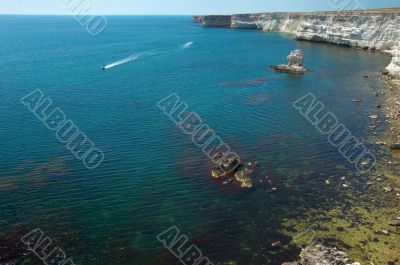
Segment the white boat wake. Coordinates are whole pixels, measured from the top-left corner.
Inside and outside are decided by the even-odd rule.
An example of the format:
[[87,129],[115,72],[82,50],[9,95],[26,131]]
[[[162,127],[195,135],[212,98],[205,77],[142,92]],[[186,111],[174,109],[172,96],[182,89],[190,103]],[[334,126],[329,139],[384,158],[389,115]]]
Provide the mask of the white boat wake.
[[105,70],[115,67],[128,62],[135,60],[141,56],[140,52],[139,54],[134,54],[126,58],[115,62],[104,66],[103,65],[102,69]]
[[182,49],[187,49],[191,47],[194,43],[195,42],[189,42],[185,43],[182,47]]

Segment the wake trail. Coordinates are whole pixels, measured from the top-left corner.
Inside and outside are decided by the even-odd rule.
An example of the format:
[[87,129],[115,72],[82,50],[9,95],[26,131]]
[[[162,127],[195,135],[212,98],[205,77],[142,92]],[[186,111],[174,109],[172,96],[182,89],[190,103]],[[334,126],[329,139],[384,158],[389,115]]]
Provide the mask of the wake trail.
[[134,54],[126,58],[112,63],[104,66],[103,65],[102,69],[105,70],[121,65],[131,61],[133,61],[137,59],[141,56],[141,53],[137,53],[139,54]]
[[[144,57],[153,56],[157,56],[159,55],[168,53],[168,51],[159,51],[155,50],[157,51],[144,52],[136,53],[128,57],[117,61],[110,64],[105,65],[100,68],[103,70],[107,70],[120,65],[133,61],[137,60],[140,57],[146,56]],[[187,42],[180,47],[181,50],[189,49],[194,43],[195,42]]]

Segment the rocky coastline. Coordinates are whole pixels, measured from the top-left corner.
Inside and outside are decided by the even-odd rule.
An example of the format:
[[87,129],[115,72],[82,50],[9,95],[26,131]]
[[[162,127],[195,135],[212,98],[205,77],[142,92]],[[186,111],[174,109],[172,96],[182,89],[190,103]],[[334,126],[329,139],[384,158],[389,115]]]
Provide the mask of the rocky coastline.
[[295,35],[297,40],[323,42],[352,47],[375,51],[381,51],[392,55],[392,60],[386,69],[389,76],[394,79],[400,80],[400,26],[400,9],[388,9],[356,11],[330,12],[292,13],[283,13],[281,12],[273,13],[242,14],[219,16],[214,15],[204,16],[194,16],[192,21],[206,27],[226,27],[290,33]]
[[361,265],[357,262],[352,262],[350,257],[346,252],[333,248],[328,247],[321,245],[313,245],[315,246],[310,246],[302,250],[300,256],[300,260],[295,262],[284,263],[281,265],[321,265],[325,264],[336,265]]
[[[384,97],[383,103],[369,108],[378,115],[371,115],[370,133],[376,144],[386,156],[378,162],[376,170],[365,176],[364,191],[359,198],[353,198],[352,215],[348,212],[344,213],[340,207],[326,214],[322,219],[329,220],[318,222],[312,219],[303,222],[304,226],[287,220],[289,227],[299,226],[300,230],[306,229],[313,225],[322,227],[326,230],[318,231],[319,235],[328,241],[332,235],[330,229],[339,229],[339,235],[344,226],[348,235],[340,235],[338,239],[348,243],[348,247],[339,244],[339,249],[322,245],[309,246],[303,249],[298,261],[286,263],[284,265],[349,264],[353,265],[364,264],[376,265],[381,264],[400,264],[400,254],[393,249],[398,249],[398,235],[400,235],[400,208],[399,204],[400,194],[400,177],[399,173],[400,165],[400,47],[400,9],[394,9],[336,12],[290,13],[272,13],[242,14],[227,16],[195,16],[192,21],[206,27],[213,27],[220,21],[219,27],[225,27],[289,33],[295,35],[296,40],[303,41],[322,42],[361,49],[386,53],[391,55],[391,62],[382,73],[364,77],[369,78],[380,79],[388,86],[386,91],[381,90],[373,92],[376,97]],[[288,56],[288,65],[271,66],[270,70],[292,74],[294,69],[287,69],[292,64]],[[387,124],[388,130],[380,134],[375,131],[379,124]],[[361,222],[360,226],[350,219],[354,217]],[[357,104],[362,104],[362,99],[352,99]],[[352,247],[362,249],[363,253],[355,252]],[[332,185],[331,180],[326,180],[326,185]],[[343,184],[345,190],[348,184]],[[298,66],[305,66],[301,62]]]

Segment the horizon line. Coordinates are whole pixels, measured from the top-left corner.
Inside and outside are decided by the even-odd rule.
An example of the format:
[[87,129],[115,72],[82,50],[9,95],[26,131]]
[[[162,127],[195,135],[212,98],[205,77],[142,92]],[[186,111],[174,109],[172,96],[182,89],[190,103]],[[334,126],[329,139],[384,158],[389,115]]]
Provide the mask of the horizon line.
[[[400,6],[395,6],[393,7],[376,8],[368,9],[351,9],[335,10],[333,9],[329,10],[307,11],[259,11],[240,13],[231,13],[209,14],[99,14],[101,13],[93,14],[85,14],[90,15],[97,16],[95,15],[108,16],[190,16],[213,15],[225,15],[250,14],[273,13],[307,13],[330,12],[335,12],[358,11],[375,11],[382,10],[399,9],[400,13]],[[73,14],[67,13],[53,13],[55,14],[47,13],[0,13],[0,16],[8,16],[6,15],[15,16],[70,16]]]
[[[189,14],[88,14],[86,15],[93,16],[99,15],[104,16],[196,16],[200,14],[193,14],[195,15]],[[73,14],[64,14],[66,13],[60,14],[50,14],[30,13],[0,13],[0,16],[46,16],[73,16]]]

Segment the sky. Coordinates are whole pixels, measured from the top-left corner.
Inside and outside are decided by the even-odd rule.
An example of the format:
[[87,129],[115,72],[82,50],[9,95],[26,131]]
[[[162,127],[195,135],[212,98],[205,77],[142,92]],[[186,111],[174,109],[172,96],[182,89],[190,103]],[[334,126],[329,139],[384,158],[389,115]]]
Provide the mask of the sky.
[[392,7],[400,7],[400,0],[0,0],[0,14],[38,14],[65,15],[70,14],[71,4],[82,2],[81,6],[91,7],[92,13],[107,15],[187,15],[210,14],[227,14],[286,11],[320,11],[340,9],[342,5],[348,7],[357,6],[357,9],[370,9]]

